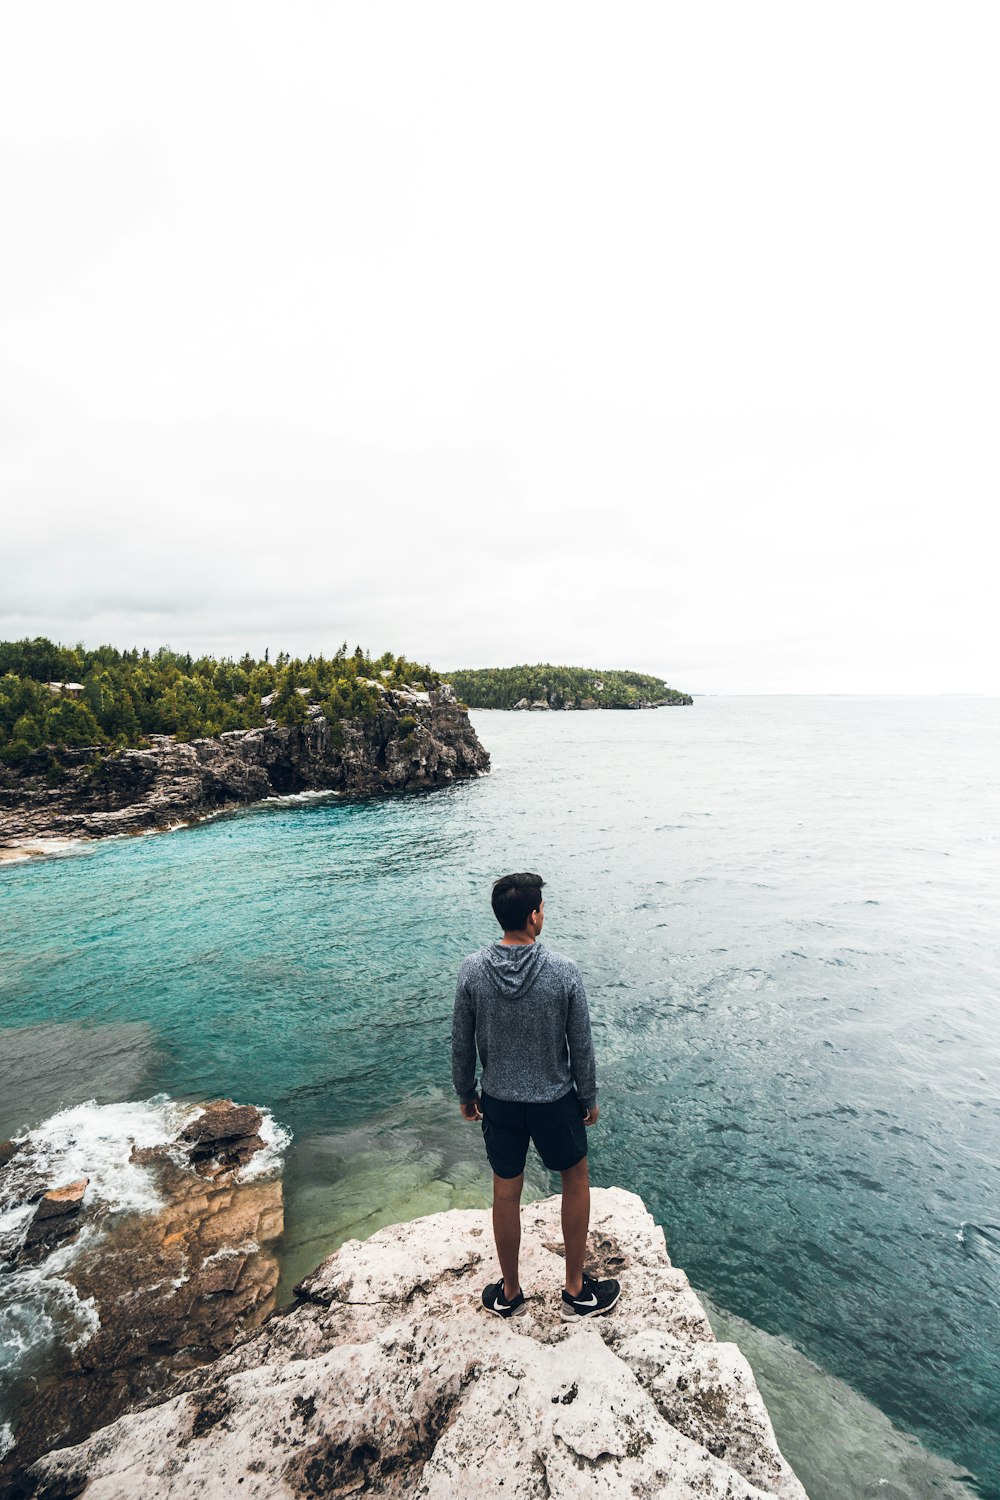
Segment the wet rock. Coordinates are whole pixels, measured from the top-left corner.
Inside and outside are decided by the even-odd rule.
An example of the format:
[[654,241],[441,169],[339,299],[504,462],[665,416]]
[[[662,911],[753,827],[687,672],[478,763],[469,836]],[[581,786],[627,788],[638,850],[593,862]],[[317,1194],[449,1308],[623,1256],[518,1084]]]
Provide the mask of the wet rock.
[[77,1221],[89,1182],[89,1178],[84,1178],[43,1193],[27,1230],[19,1258],[19,1263],[37,1259],[57,1242],[75,1233],[78,1227]]
[[13,1159],[19,1149],[19,1143],[11,1140],[0,1142],[0,1171]]
[[206,1106],[204,1112],[181,1133],[180,1141],[191,1146],[190,1159],[192,1163],[208,1165],[213,1164],[226,1168],[244,1166],[257,1151],[264,1147],[265,1143],[259,1133],[263,1120],[263,1112],[251,1106],[237,1106],[232,1101],[220,1100]]
[[208,1103],[201,1114],[181,1132],[180,1140],[207,1146],[232,1139],[257,1136],[263,1121],[263,1112],[252,1106],[240,1106],[227,1099]]

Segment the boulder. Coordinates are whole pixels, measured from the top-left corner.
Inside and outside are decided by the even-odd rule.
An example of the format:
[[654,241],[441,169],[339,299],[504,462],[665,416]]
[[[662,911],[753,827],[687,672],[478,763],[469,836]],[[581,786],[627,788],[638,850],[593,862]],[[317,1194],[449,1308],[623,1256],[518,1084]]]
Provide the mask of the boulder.
[[0,1142],[0,1169],[6,1166],[16,1154],[19,1149],[20,1143],[10,1140]]
[[534,700],[530,705],[531,711],[551,711],[551,707],[547,700]]
[[531,700],[526,697],[518,701],[514,706],[514,711],[528,711],[532,708]]
[[19,1263],[36,1259],[57,1241],[64,1239],[75,1233],[78,1227],[77,1221],[90,1180],[85,1177],[66,1185],[45,1192],[38,1203],[28,1227],[18,1259]]
[[239,1106],[228,1100],[218,1100],[206,1105],[202,1114],[181,1132],[179,1141],[191,1147],[189,1159],[195,1165],[214,1168],[229,1168],[244,1165],[266,1144],[259,1133],[263,1120],[263,1112],[251,1106]]

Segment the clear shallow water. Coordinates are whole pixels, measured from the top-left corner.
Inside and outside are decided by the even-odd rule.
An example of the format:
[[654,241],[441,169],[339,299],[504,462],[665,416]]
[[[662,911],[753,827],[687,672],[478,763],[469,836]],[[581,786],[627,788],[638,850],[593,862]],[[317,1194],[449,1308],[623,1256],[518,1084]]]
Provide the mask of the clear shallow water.
[[[339,1240],[409,1214],[488,1199],[488,1182],[476,1129],[462,1127],[449,1092],[448,1041],[454,974],[464,953],[493,936],[488,883],[507,868],[539,868],[548,880],[546,941],[578,958],[589,984],[602,1087],[602,1120],[590,1137],[594,1180],[639,1191],[665,1226],[673,1259],[721,1305],[776,1337],[767,1358],[793,1345],[931,1448],[977,1473],[981,1494],[1000,1497],[1000,1057],[996,1036],[1000,704],[993,700],[699,699],[693,708],[619,715],[473,715],[495,765],[491,778],[422,797],[271,805],[173,835],[115,842],[57,859],[0,869],[0,1136],[79,1100],[227,1094],[267,1105],[296,1138],[288,1162],[288,1285]],[[938,1494],[949,1479],[916,1449],[920,1474],[894,1469],[874,1427],[863,1439],[877,1472],[870,1481],[850,1456],[841,1475],[814,1419],[787,1401],[788,1443],[814,1498]],[[793,1395],[804,1368],[789,1349],[784,1380]]]

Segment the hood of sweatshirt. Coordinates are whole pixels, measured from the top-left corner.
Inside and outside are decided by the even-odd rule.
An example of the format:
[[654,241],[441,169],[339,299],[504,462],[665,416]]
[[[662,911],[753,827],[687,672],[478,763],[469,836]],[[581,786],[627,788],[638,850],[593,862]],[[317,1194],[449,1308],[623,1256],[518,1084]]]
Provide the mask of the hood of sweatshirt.
[[548,962],[547,952],[540,943],[520,945],[507,945],[497,942],[483,949],[485,967],[488,977],[499,994],[511,1000],[518,1000],[528,995]]

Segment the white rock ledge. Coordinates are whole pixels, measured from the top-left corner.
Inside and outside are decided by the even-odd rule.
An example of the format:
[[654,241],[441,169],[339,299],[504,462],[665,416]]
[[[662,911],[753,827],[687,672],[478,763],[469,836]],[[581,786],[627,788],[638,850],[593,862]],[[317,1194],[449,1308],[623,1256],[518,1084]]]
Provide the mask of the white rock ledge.
[[481,1287],[498,1275],[488,1213],[454,1210],[382,1229],[365,1242],[349,1241],[302,1284],[303,1301],[288,1313],[273,1318],[225,1358],[187,1378],[181,1393],[162,1404],[126,1415],[79,1446],[48,1454],[33,1470],[42,1495],[85,1495],[87,1500],[210,1500],[367,1494],[457,1500],[469,1497],[618,1497],[805,1500],[805,1492],[781,1453],[751,1370],[735,1345],[717,1343],[684,1274],[670,1265],[663,1235],[637,1196],[619,1189],[593,1190],[588,1270],[622,1280],[623,1294],[613,1314],[569,1327],[559,1320],[562,1268],[558,1197],[524,1207],[521,1276],[528,1305],[510,1321],[491,1316],[480,1305]]

